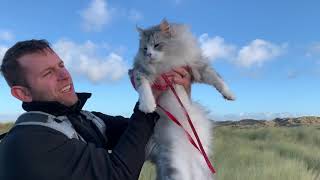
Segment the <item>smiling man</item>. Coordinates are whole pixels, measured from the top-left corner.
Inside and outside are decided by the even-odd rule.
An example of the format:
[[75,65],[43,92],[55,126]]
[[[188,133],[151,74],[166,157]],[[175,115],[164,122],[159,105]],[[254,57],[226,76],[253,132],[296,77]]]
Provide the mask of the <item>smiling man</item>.
[[[90,112],[81,109],[91,95],[90,93],[75,93],[72,78],[59,57],[51,48],[48,42],[44,40],[28,40],[17,43],[6,52],[1,67],[2,73],[11,89],[12,95],[23,102],[22,107],[26,112],[19,117],[12,128],[0,143],[0,179],[11,180],[23,179],[28,180],[50,180],[75,179],[79,180],[112,179],[122,180],[138,179],[145,157],[145,149],[159,115],[155,112],[144,114],[135,106],[132,116],[128,119],[121,116],[111,116],[98,112]],[[177,68],[171,72],[173,82],[181,84],[190,92],[190,76],[185,75],[189,73],[183,68]],[[161,95],[161,91],[153,89],[155,97]]]
[[[69,73],[65,67],[63,61],[55,54],[51,48],[47,47],[35,53],[24,55],[17,59],[21,67],[24,77],[25,84],[27,85],[27,88],[22,86],[16,85],[11,86],[12,95],[24,102],[40,101],[42,100],[51,101],[55,101],[59,102],[64,105],[69,106],[73,105],[77,102],[78,98],[74,90],[72,80]],[[10,77],[6,78],[9,79]]]

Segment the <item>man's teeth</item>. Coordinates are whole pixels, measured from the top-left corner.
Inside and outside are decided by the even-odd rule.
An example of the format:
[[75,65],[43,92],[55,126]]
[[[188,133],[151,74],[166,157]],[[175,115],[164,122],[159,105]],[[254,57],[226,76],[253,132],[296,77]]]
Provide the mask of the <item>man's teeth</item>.
[[66,92],[70,90],[71,86],[69,85],[65,87],[60,91],[62,92]]

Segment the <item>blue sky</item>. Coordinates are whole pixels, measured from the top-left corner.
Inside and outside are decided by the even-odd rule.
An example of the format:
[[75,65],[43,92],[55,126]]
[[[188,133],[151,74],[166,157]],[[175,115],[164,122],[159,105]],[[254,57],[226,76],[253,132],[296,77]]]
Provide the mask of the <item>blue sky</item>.
[[[246,0],[242,1],[220,0],[195,1],[191,0],[132,1],[116,0],[58,0],[52,1],[32,0],[1,0],[0,11],[0,54],[1,62],[5,51],[17,41],[29,39],[47,39],[64,61],[73,76],[76,90],[80,92],[92,92],[93,96],[86,105],[86,109],[104,112],[105,114],[130,116],[133,106],[137,100],[138,96],[131,86],[126,72],[131,66],[138,47],[138,34],[135,29],[136,24],[143,28],[159,23],[164,17],[170,22],[183,23],[189,25],[204,53],[209,58],[211,63],[228,84],[237,97],[236,102],[227,102],[213,88],[203,85],[194,85],[192,91],[192,98],[204,105],[210,110],[212,117],[218,119],[265,118],[270,119],[275,117],[313,115],[320,115],[319,109],[320,101],[319,95],[320,89],[320,26],[319,22],[320,14],[320,2],[315,0],[301,1],[292,1],[286,0],[280,1],[270,0],[260,1]],[[0,77],[0,121],[13,120],[22,111],[20,102],[12,97],[4,79]]]

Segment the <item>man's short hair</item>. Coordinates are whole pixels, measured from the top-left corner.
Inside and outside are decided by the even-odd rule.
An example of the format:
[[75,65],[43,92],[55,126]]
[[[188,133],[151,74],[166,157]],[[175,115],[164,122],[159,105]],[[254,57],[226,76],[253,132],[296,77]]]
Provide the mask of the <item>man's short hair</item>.
[[45,50],[49,50],[53,52],[53,51],[48,42],[48,41],[43,39],[39,40],[32,39],[32,40],[21,41],[17,43],[7,50],[3,58],[3,60],[1,66],[1,71],[6,81],[10,87],[18,85],[28,87],[28,85],[27,81],[25,77],[25,71],[20,64],[19,65],[18,59],[25,55],[36,53],[46,53]]

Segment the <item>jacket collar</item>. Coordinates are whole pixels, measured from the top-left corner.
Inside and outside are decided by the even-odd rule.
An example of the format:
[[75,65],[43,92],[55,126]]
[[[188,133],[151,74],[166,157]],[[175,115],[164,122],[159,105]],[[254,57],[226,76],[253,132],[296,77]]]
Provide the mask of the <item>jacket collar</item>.
[[81,111],[87,100],[91,97],[91,93],[76,93],[78,97],[78,100],[74,105],[70,106],[66,106],[58,102],[54,101],[37,101],[27,102],[23,102],[22,107],[25,111],[40,111],[51,114],[55,116],[59,116],[71,114],[78,113]]

